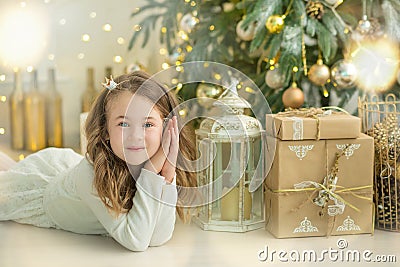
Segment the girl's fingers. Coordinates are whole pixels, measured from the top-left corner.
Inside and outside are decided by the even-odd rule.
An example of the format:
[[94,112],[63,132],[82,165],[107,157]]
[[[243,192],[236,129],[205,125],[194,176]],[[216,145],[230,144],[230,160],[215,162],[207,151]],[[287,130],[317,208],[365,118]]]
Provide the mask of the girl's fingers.
[[170,130],[170,143],[169,152],[162,169],[161,173],[165,178],[167,181],[172,182],[174,176],[176,171],[176,167],[177,157],[179,149],[179,133],[178,124],[176,116],[175,116],[171,119]]
[[167,159],[170,164],[175,167],[178,153],[179,147],[179,134],[178,129],[177,118],[174,116],[172,120],[171,139],[171,143],[168,156]]
[[[168,174],[175,171],[175,167],[172,167],[169,163],[168,165],[170,155],[171,153],[171,149],[175,150],[175,144],[176,142],[171,139],[176,139],[176,132],[174,126],[177,120],[169,120],[166,125],[163,132],[161,144],[157,152],[152,157],[145,165],[144,168],[156,173],[160,173],[170,176],[172,175]],[[173,178],[173,174],[172,176],[171,180]],[[176,160],[172,162],[176,162]],[[172,165],[175,166],[175,164]]]
[[167,124],[167,126],[164,132],[162,140],[161,149],[163,151],[163,155],[166,157],[168,155],[170,146],[171,146],[171,132],[170,128],[171,122],[170,119]]
[[178,125],[177,118],[175,115],[174,120],[175,118],[175,123],[174,125],[176,137],[177,143],[179,140],[179,130]]
[[166,156],[169,154],[170,147],[171,143],[171,132],[169,128],[164,135],[163,138],[162,143],[162,147],[163,155]]

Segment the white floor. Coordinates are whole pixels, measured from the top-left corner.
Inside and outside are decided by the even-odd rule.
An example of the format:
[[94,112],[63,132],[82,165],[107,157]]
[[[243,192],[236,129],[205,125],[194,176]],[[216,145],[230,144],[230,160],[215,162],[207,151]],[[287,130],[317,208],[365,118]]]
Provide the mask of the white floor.
[[[147,266],[172,267],[187,266],[193,267],[202,266],[239,266],[243,267],[256,266],[287,265],[278,258],[279,251],[287,252],[286,256],[281,254],[282,260],[288,259],[289,263],[293,263],[289,258],[289,253],[310,251],[314,250],[319,258],[324,250],[331,251],[331,260],[328,254],[324,254],[325,258],[319,264],[306,260],[296,266],[336,265],[359,266],[399,266],[400,258],[400,233],[396,233],[377,230],[373,236],[369,235],[289,239],[276,239],[263,229],[245,233],[231,233],[203,231],[194,224],[187,225],[177,222],[176,228],[173,238],[164,246],[150,248],[146,251],[137,253],[126,250],[112,239],[108,237],[80,235],[58,230],[43,229],[11,222],[0,222],[0,267],[76,267]],[[361,257],[364,253],[371,259],[375,259],[377,255],[395,255],[397,263],[368,263]],[[343,255],[343,260],[335,260],[335,250],[341,253],[355,251],[361,255],[360,264],[353,263],[354,256],[349,257],[349,263]],[[268,248],[269,258],[264,261],[259,260],[259,256],[265,259],[265,253],[259,252]],[[347,247],[343,249],[338,248],[339,239],[342,244],[347,242]],[[277,251],[272,260],[271,255],[273,250]]]

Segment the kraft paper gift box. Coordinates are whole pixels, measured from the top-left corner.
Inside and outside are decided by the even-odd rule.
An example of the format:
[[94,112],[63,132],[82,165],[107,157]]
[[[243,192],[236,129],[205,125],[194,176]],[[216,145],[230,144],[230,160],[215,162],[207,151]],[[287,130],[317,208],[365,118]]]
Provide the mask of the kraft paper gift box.
[[[373,233],[373,193],[372,189],[373,177],[373,138],[361,133],[359,138],[353,139],[283,141],[275,138],[276,148],[273,163],[265,181],[265,197],[266,229],[278,238],[341,235],[350,234]],[[266,137],[270,139],[275,137]]]
[[324,111],[321,109],[312,108],[299,111],[289,111],[276,114],[266,114],[266,129],[272,129],[275,136],[282,140],[334,139],[353,138],[357,138],[361,131],[361,119],[357,117],[341,112]]

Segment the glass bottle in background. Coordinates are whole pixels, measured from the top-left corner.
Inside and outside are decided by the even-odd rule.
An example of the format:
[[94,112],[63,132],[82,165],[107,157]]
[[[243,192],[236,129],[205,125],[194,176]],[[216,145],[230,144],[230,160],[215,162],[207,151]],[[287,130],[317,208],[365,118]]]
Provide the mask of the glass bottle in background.
[[14,86],[12,94],[10,96],[10,116],[11,130],[12,148],[18,150],[24,149],[24,95],[21,76],[21,73],[19,69],[14,69]]
[[29,90],[26,94],[24,99],[25,119],[25,149],[33,152],[37,151],[46,147],[46,121],[45,98],[43,94],[38,90],[37,70],[32,70],[31,75],[31,85]]
[[105,76],[106,78],[110,78],[112,74],[112,67],[108,66],[105,68]]
[[62,115],[62,100],[61,96],[56,88],[55,69],[51,68],[48,73],[48,87],[46,93],[46,126],[47,146],[56,147],[63,147],[63,138]]
[[86,89],[83,93],[82,98],[82,113],[87,112],[90,110],[93,103],[98,95],[98,93],[94,85],[94,69],[92,68],[88,68],[87,71],[87,84]]

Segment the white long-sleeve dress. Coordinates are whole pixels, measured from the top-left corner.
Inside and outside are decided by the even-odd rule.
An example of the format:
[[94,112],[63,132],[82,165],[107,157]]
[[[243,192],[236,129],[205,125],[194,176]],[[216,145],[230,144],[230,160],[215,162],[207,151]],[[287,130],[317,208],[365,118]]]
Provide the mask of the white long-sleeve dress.
[[121,214],[117,217],[109,212],[98,196],[93,186],[93,167],[85,158],[70,149],[48,148],[33,154],[14,165],[8,171],[0,171],[0,221],[9,220],[41,227],[62,229],[81,234],[108,234],[125,247],[134,251],[143,251],[149,246],[157,246],[163,244],[171,238],[174,228],[176,216],[175,209],[177,198],[177,192],[175,182],[167,184],[164,178],[143,168],[136,182],[137,191],[133,199],[133,206],[128,213]]

